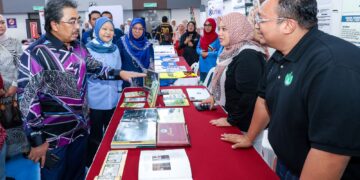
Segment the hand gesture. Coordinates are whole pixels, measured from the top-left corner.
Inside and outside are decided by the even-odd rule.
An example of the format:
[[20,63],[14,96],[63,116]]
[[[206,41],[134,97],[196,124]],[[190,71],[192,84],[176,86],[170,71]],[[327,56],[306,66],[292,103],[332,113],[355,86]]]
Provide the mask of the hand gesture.
[[208,52],[203,51],[201,54],[203,58],[206,58],[208,56]]
[[239,148],[248,148],[252,146],[253,145],[252,142],[247,135],[229,134],[222,134],[220,139],[224,141],[230,142],[235,144],[232,145],[233,150],[234,149]]
[[213,109],[215,102],[214,98],[215,97],[211,96],[205,100],[202,101],[201,104],[208,104],[206,103],[210,104],[210,109],[209,107],[210,110]]
[[121,79],[122,79],[129,82],[131,81],[131,78],[144,77],[147,75],[145,73],[141,73],[130,71],[125,71],[121,70],[120,73],[120,75]]

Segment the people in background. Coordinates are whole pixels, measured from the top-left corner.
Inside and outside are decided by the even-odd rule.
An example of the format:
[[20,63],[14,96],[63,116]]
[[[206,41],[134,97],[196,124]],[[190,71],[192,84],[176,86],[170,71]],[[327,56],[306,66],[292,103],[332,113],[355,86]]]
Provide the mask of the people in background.
[[190,67],[194,62],[198,62],[199,58],[198,54],[196,52],[196,47],[200,39],[200,35],[195,31],[196,29],[196,23],[193,21],[189,21],[188,25],[187,23],[187,28],[185,33],[180,37],[180,43],[179,48],[182,49],[183,49],[183,56]]
[[11,53],[14,58],[14,62],[13,62],[17,67],[19,63],[19,58],[23,52],[21,43],[20,42],[20,41],[12,37],[7,36],[6,33],[7,30],[6,25],[5,19],[1,14],[0,17],[0,45],[2,45]]
[[174,19],[172,19],[170,23],[172,27],[174,33],[177,29],[176,22],[176,20]]
[[171,45],[172,43],[173,29],[171,25],[170,25],[168,21],[168,17],[167,16],[163,16],[162,18],[162,22],[156,29],[156,34],[155,39],[158,40],[160,45]]
[[[99,79],[94,76],[90,76],[87,81],[87,98],[90,110],[90,117],[91,125],[89,139],[87,166],[90,166],[94,156],[99,146],[105,131],[110,121],[120,96],[119,92],[122,90],[122,81],[116,80],[110,80],[104,81]],[[117,46],[112,43],[112,40],[114,36],[114,25],[110,18],[102,17],[96,20],[94,30],[95,38],[86,45],[91,55],[96,59],[105,65],[115,69],[121,69],[121,63],[120,54]]]
[[[131,23],[130,28],[130,32],[121,38],[121,39],[117,44],[119,49],[122,62],[122,68],[123,70],[139,72],[146,72],[147,69],[154,69],[154,52],[152,44],[148,40],[145,36],[145,31],[146,27],[144,19],[139,18],[135,18]],[[143,83],[142,78],[132,79],[132,85],[128,82],[123,82],[123,88],[131,86],[129,85],[136,86],[142,86]]]
[[96,20],[100,17],[101,17],[101,13],[99,11],[95,10],[91,11],[88,15],[90,26],[91,24],[91,29],[90,29],[82,34],[81,42],[85,45],[94,38],[93,35],[93,29],[95,25]]
[[[209,121],[212,125],[221,127],[230,126],[235,126],[240,129],[243,133],[247,132],[250,124],[257,96],[257,89],[260,80],[263,75],[265,62],[264,50],[260,44],[253,40],[253,27],[243,14],[233,12],[219,18],[219,37],[220,43],[223,47],[219,56],[211,84],[210,89],[212,96],[203,102],[206,103],[210,103],[212,107],[215,102],[224,107],[227,112],[227,117],[223,117]],[[259,135],[259,137],[254,144],[255,149],[261,154],[261,143],[262,139]]]
[[210,69],[216,66],[216,62],[220,48],[220,42],[218,38],[218,34],[214,31],[216,31],[216,23],[214,19],[213,18],[209,18],[205,21],[204,26],[204,35],[201,37],[196,49],[199,56],[199,64],[200,78],[200,82],[204,81]]
[[[360,49],[353,44],[318,30],[317,5],[316,0],[267,0],[262,5],[255,19],[256,23],[255,27],[259,29],[267,45],[277,50],[268,61],[265,75],[261,84],[252,122],[247,135],[236,137],[232,148],[249,147],[260,131],[268,126],[269,130],[268,139],[278,158],[276,172],[281,179],[360,179],[360,131],[359,109],[360,105],[359,83],[360,79],[359,71],[360,67]],[[227,140],[233,138],[223,134],[222,139]]]
[[128,20],[127,18],[127,20],[124,27],[124,34],[128,34],[130,31],[130,27],[132,20],[130,17]]
[[[152,39],[151,34],[152,33],[147,32],[146,28],[145,30],[145,36],[148,40]],[[141,17],[141,19],[143,19],[146,25],[145,17]]]
[[173,42],[175,49],[177,52],[178,56],[182,56],[183,54],[183,49],[179,48],[180,42],[180,38],[186,31],[186,27],[185,29],[186,24],[180,23],[177,27],[173,37]]
[[[86,148],[88,136],[88,111],[87,104],[85,100],[86,94],[86,74],[94,76],[100,79],[109,80],[119,79],[128,80],[133,77],[145,76],[143,74],[113,69],[94,59],[88,52],[85,46],[76,41],[79,29],[79,16],[76,3],[71,0],[49,0],[45,7],[45,28],[46,34],[28,48],[21,57],[18,80],[18,90],[19,106],[22,114],[25,129],[32,146],[28,158],[36,162],[41,162],[41,179],[85,179],[85,164]],[[44,168],[47,151],[51,157],[58,156],[57,161],[50,159],[55,161],[51,168]]]
[[[123,31],[118,28],[117,29],[114,25],[114,35],[112,41],[114,43],[116,43],[120,38],[121,37],[124,35]],[[110,19],[111,20],[113,20],[113,16],[111,12],[109,11],[104,11],[101,13],[101,17],[106,17]]]

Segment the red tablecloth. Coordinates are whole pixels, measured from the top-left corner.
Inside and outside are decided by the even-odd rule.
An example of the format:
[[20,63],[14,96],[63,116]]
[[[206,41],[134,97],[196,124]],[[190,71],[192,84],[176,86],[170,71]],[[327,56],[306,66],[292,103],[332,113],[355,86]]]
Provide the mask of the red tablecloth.
[[184,57],[180,56],[179,57],[179,61],[177,63],[178,66],[185,66],[187,70],[187,71],[191,71],[191,68],[186,61]]
[[[187,124],[191,142],[191,147],[186,147],[185,149],[189,158],[192,172],[192,176],[194,180],[212,180],[251,179],[264,179],[269,180],[278,178],[275,173],[271,170],[253,148],[247,149],[241,149],[233,150],[230,144],[220,140],[221,133],[241,133],[236,127],[216,127],[209,124],[209,120],[226,116],[221,107],[214,111],[206,111],[200,112],[196,110],[192,103],[189,107],[183,107],[184,111],[185,120]],[[109,125],[104,138],[99,148],[92,165],[90,168],[86,179],[92,179],[99,174],[101,167],[107,153],[110,149],[110,144],[119,122],[125,109],[119,107],[123,100],[123,93],[121,99]],[[123,175],[124,180],[138,179],[138,168],[140,151],[145,149],[129,149]],[[162,100],[162,96],[158,96],[157,107],[165,107]],[[186,95],[186,87],[163,87],[160,89],[182,88]],[[126,88],[124,92],[140,90],[142,88]]]

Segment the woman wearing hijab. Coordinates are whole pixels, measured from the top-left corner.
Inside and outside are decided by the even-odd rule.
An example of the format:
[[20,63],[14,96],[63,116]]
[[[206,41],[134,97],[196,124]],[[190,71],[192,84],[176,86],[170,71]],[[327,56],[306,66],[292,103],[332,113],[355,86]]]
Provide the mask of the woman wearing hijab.
[[196,52],[196,47],[200,38],[200,36],[196,31],[196,23],[193,21],[189,21],[187,25],[187,29],[185,33],[182,36],[181,35],[179,48],[182,49],[183,49],[183,56],[190,67],[194,62],[198,62],[199,58],[198,54]]
[[[212,96],[203,102],[206,103],[210,103],[212,107],[215,102],[224,107],[229,116],[209,121],[211,124],[217,126],[236,126],[243,132],[247,132],[250,124],[257,96],[257,88],[264,71],[265,60],[264,56],[265,52],[261,45],[253,40],[253,27],[246,18],[245,16],[239,13],[231,13],[219,18],[219,28],[220,26],[219,37],[220,43],[223,47],[218,59],[214,76],[211,83],[211,90]],[[258,141],[254,142],[255,148],[259,153],[261,150],[261,137],[258,135]]]
[[[129,33],[124,35],[118,42],[117,45],[118,45],[122,62],[122,69],[125,70],[139,72],[146,72],[147,69],[154,69],[154,61],[153,63],[154,55],[154,51],[152,45],[145,36],[146,25],[144,20],[140,18],[135,18],[131,23]],[[132,86],[142,86],[142,78],[134,78],[132,82]],[[131,83],[124,82],[122,87],[129,87]]]
[[173,39],[173,43],[176,51],[178,55],[179,56],[183,56],[183,50],[179,48],[180,42],[180,38],[185,32],[185,24],[181,23],[177,26],[177,30],[174,34]]
[[[106,129],[112,116],[119,99],[119,91],[121,91],[122,81],[120,80],[101,80],[95,77],[90,76],[87,81],[87,98],[90,111],[91,128],[89,138],[89,154],[87,163],[90,165],[103,136],[104,132]],[[104,64],[115,69],[121,69],[121,61],[119,51],[116,45],[111,42],[114,36],[114,24],[108,17],[101,17],[96,20],[94,30],[94,36],[95,38],[86,45],[87,48],[93,57]]]
[[200,76],[200,80],[202,83],[205,79],[210,69],[216,66],[216,61],[220,47],[220,42],[218,38],[218,34],[215,32],[216,28],[216,23],[214,19],[213,18],[209,18],[205,21],[204,26],[204,35],[200,38],[200,42],[198,43],[196,51],[199,56],[199,64]]

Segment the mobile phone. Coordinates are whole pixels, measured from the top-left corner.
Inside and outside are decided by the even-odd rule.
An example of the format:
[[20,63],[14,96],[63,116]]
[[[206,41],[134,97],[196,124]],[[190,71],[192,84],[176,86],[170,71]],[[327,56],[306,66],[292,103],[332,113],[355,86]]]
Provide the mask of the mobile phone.
[[50,151],[47,151],[46,156],[45,164],[44,167],[48,169],[52,169],[58,162],[61,159],[56,155],[55,154],[48,152]]
[[195,102],[193,103],[195,107],[198,111],[205,111],[210,110],[210,104],[208,103]]

